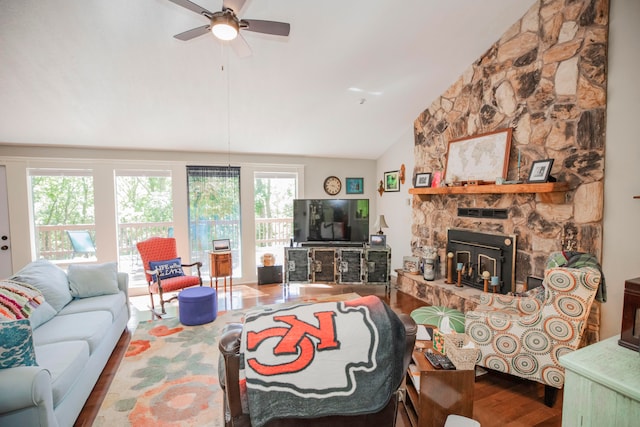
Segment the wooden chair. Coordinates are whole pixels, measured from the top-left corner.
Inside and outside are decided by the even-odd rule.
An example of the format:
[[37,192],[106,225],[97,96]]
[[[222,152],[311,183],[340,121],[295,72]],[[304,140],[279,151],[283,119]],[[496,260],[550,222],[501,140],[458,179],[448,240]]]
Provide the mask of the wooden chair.
[[197,262],[190,264],[183,264],[179,262],[180,268],[185,267],[191,268],[196,267],[197,271],[197,275],[190,275],[178,274],[171,277],[162,277],[162,271],[158,268],[152,268],[151,263],[162,261],[174,260],[178,258],[175,238],[153,237],[136,244],[144,266],[146,279],[148,283],[148,289],[151,301],[151,308],[153,313],[159,316],[155,311],[154,299],[153,295],[158,293],[161,306],[161,314],[166,314],[165,308],[164,304],[178,298],[174,296],[165,300],[163,294],[167,292],[171,292],[198,285],[202,287],[201,268],[203,263]]

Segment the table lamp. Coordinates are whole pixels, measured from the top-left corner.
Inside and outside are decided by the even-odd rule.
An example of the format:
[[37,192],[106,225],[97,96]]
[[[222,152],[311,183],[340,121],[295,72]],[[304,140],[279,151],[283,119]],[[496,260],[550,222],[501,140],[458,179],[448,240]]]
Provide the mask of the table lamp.
[[378,234],[383,235],[384,233],[382,229],[382,228],[386,228],[390,227],[386,223],[384,215],[380,214],[373,227],[378,229],[377,235]]

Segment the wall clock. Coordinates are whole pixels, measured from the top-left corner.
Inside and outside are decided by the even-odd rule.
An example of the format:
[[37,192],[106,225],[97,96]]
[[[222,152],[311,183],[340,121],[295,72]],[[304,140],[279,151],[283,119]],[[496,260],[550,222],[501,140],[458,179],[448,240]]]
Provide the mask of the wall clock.
[[325,179],[324,184],[323,186],[326,193],[333,196],[333,195],[337,195],[341,190],[342,184],[339,178],[335,176],[330,176]]

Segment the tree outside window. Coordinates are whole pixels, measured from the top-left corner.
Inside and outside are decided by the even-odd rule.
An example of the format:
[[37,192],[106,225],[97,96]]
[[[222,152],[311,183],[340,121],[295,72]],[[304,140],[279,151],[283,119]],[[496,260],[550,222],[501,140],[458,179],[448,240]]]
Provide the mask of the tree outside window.
[[95,243],[95,226],[93,178],[90,170],[60,170],[30,169],[29,173],[33,211],[37,258],[43,258],[51,260],[72,260],[76,255],[66,230],[87,230]]

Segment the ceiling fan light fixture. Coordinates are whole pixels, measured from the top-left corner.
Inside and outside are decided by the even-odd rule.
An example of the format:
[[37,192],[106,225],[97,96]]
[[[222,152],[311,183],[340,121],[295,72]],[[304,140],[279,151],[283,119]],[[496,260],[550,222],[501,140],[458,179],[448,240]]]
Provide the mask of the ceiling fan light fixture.
[[211,21],[211,31],[215,37],[221,40],[228,41],[235,39],[237,37],[239,30],[239,24],[231,17],[227,15],[223,16],[214,16]]

